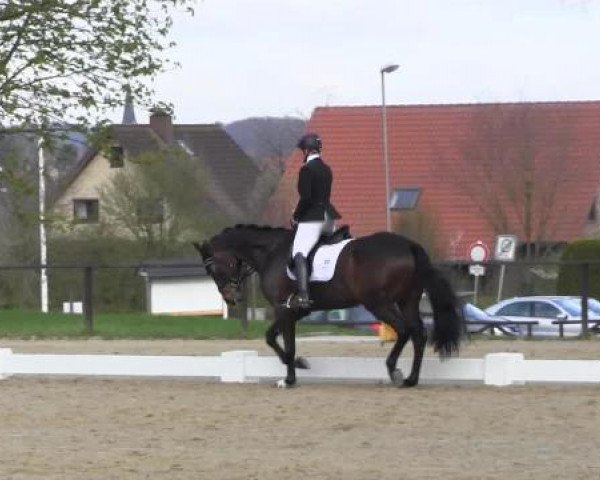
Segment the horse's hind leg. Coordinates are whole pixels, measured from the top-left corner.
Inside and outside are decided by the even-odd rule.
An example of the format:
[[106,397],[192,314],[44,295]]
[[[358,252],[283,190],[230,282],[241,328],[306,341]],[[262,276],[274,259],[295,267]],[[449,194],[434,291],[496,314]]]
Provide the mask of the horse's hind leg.
[[401,371],[396,368],[398,359],[410,336],[409,332],[403,320],[403,316],[401,311],[397,305],[393,303],[385,306],[371,307],[368,309],[380,320],[391,326],[395,331],[397,335],[396,341],[386,360],[386,365],[390,379],[394,385],[401,385],[403,380]]
[[404,317],[406,320],[406,326],[413,344],[414,351],[412,368],[409,376],[404,381],[404,386],[414,386],[418,383],[421,366],[427,339],[426,332],[419,311],[419,301],[412,299],[403,307]]

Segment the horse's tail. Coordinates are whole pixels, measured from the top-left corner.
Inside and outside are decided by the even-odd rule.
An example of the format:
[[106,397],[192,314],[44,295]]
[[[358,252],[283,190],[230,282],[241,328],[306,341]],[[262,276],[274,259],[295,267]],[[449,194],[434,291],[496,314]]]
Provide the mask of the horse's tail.
[[433,331],[429,341],[434,345],[435,350],[442,357],[447,357],[454,353],[458,353],[460,341],[464,332],[464,318],[456,295],[449,282],[438,269],[433,266],[428,255],[420,245],[414,243],[411,249],[415,259],[417,276],[421,281],[429,297],[433,311]]

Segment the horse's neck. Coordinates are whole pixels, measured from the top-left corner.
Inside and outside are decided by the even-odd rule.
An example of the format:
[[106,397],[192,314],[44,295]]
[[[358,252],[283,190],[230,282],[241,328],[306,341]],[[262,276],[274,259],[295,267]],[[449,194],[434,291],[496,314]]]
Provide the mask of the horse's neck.
[[291,244],[291,232],[277,231],[265,231],[262,235],[257,235],[248,242],[242,250],[241,255],[251,266],[259,272],[263,271],[265,267],[274,254],[276,254],[279,249],[283,248],[284,242],[286,245]]

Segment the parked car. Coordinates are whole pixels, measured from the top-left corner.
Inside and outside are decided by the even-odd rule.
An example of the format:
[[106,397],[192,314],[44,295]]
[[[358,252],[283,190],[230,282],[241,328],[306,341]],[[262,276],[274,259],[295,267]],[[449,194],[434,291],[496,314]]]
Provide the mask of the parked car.
[[[600,316],[600,301],[592,297],[588,297],[588,316]],[[575,301],[577,305],[581,306],[581,297],[576,296],[568,297]]]
[[300,321],[303,323],[307,323],[323,325],[327,325],[346,326],[371,333],[378,333],[379,327],[379,320],[361,304],[352,308],[329,310],[328,311],[320,310],[314,311]]
[[[465,302],[463,305],[463,313],[466,323],[466,329],[468,333],[479,333],[485,325],[487,323],[510,322],[510,320],[501,316],[493,315],[488,313],[469,302]],[[433,326],[433,318],[431,313],[423,312],[422,313],[423,320],[427,329],[430,330]],[[521,329],[512,325],[507,325],[502,327],[512,335],[521,335]],[[483,330],[482,334],[492,334],[503,335],[504,333],[500,329],[496,328],[492,330],[490,329]]]
[[[512,320],[537,320],[539,324],[532,327],[533,335],[559,336],[559,326],[551,322],[558,320],[581,320],[582,312],[579,300],[569,296],[530,296],[528,297],[517,297],[500,301],[484,310],[489,314],[502,316]],[[577,324],[566,324],[563,332],[567,337],[581,334],[581,326]],[[594,312],[593,308],[588,308],[588,318],[593,319],[600,319],[600,313]]]
[[[474,333],[482,329],[485,323],[495,323],[510,322],[510,319],[497,315],[492,315],[479,308],[471,303],[465,303],[463,306],[463,312],[465,319],[467,332]],[[523,333],[519,327],[512,325],[507,325],[502,327],[510,333],[514,335],[519,335]],[[504,333],[499,329],[494,329],[493,333],[502,335]],[[489,329],[483,333],[492,333]]]

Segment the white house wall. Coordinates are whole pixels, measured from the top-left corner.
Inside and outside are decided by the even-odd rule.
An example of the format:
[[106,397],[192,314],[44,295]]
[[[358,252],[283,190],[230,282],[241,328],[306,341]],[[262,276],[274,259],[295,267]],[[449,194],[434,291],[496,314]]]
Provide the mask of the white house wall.
[[[125,159],[123,168],[111,168],[109,160],[100,154],[97,154],[87,165],[82,173],[78,175],[59,197],[54,206],[54,213],[60,215],[69,221],[73,221],[73,199],[99,199],[101,189],[109,184],[116,173],[137,168]],[[99,203],[99,212],[100,218],[103,218],[104,212],[101,200]]]
[[152,279],[150,285],[150,309],[152,314],[159,314],[163,313],[174,314],[217,314],[219,315],[223,313],[223,303],[222,298],[215,284],[210,278],[202,279],[174,279]]

